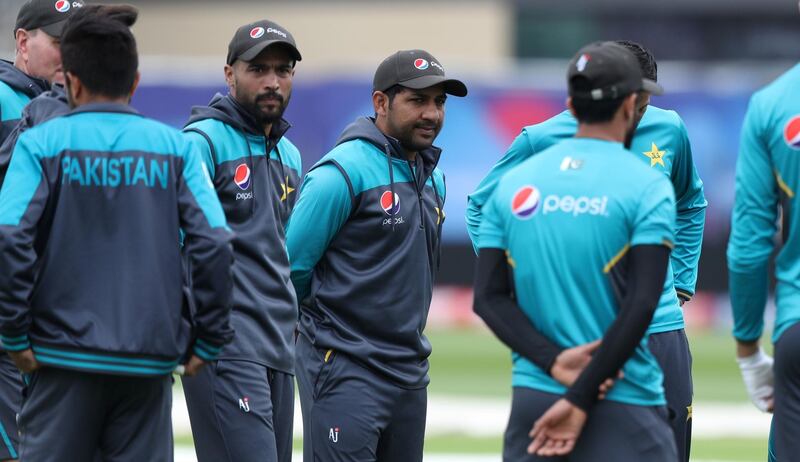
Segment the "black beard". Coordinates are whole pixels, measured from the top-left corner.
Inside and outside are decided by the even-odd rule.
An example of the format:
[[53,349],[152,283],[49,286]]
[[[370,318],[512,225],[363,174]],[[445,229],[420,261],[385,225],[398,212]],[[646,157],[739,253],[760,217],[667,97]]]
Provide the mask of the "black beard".
[[[288,104],[288,99],[285,99],[280,95],[275,92],[269,92],[258,95],[252,103],[240,103],[262,128],[275,123],[281,120]],[[268,98],[278,98],[280,103],[278,110],[270,113],[264,113],[259,107],[258,102]]]
[[440,130],[440,127],[430,127],[436,130],[434,138],[431,142],[426,142],[423,144],[415,143],[413,139],[413,130],[416,128],[421,128],[423,127],[428,128],[428,126],[424,124],[416,124],[407,131],[401,133],[401,136],[397,137],[398,140],[404,149],[408,152],[418,152],[431,147]]
[[636,127],[632,128],[626,133],[624,141],[624,148],[626,149],[630,149],[632,144],[632,142],[635,132],[635,128]]

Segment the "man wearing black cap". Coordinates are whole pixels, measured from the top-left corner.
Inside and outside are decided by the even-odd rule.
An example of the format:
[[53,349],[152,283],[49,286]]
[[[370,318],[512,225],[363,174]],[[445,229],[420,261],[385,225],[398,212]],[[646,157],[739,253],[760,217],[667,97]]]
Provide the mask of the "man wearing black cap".
[[376,116],[359,118],[344,131],[335,147],[309,171],[287,231],[287,247],[292,265],[292,280],[300,301],[300,322],[297,346],[297,376],[304,421],[304,461],[421,461],[425,426],[430,345],[423,333],[438,265],[445,195],[444,175],[436,166],[442,151],[432,144],[443,126],[447,94],[462,97],[468,93],[464,83],[447,77],[440,62],[422,49],[396,52],[381,63],[374,76],[372,100]]
[[[141,116],[128,106],[139,79],[136,41],[128,28],[136,17],[89,6],[68,20],[61,42],[70,114],[43,122],[19,136],[7,176],[0,193],[0,305],[0,340],[20,370],[26,373],[26,396],[18,417],[22,461],[89,461],[100,452],[103,460],[172,461],[171,375],[191,347],[194,352],[183,368],[191,376],[234,336],[229,324],[232,255],[231,234],[207,172],[181,132]],[[196,290],[193,333],[183,315],[184,300],[182,250],[175,239],[182,228],[186,234],[183,250],[191,264],[191,280]]]
[[229,95],[215,95],[208,106],[195,107],[185,129],[186,136],[195,144],[209,171],[229,224],[234,232],[234,285],[231,321],[236,333],[234,340],[221,351],[217,361],[197,377],[183,380],[197,456],[200,462],[285,461],[291,460],[294,405],[294,333],[297,321],[297,302],[289,277],[289,263],[285,248],[285,225],[296,199],[301,170],[301,158],[298,150],[284,135],[290,126],[282,117],[290,98],[295,65],[301,58],[293,37],[285,28],[271,21],[263,20],[239,27],[231,41],[224,71]]
[[61,32],[67,19],[83,6],[83,1],[53,0],[28,0],[19,11],[14,30],[16,51],[14,62],[0,60],[0,144],[7,137],[19,118],[22,110],[29,100],[49,89],[51,83],[64,83],[64,77],[61,68],[61,57],[59,46]]
[[[512,410],[505,436],[504,461],[595,461],[599,460],[665,462],[678,461],[674,438],[667,422],[662,372],[647,346],[645,333],[662,292],[672,244],[675,218],[674,191],[667,177],[638,160],[627,150],[633,135],[638,92],[661,94],[660,86],[643,77],[635,55],[615,42],[598,42],[582,48],[571,62],[568,73],[569,97],[567,104],[580,125],[575,136],[545,150],[506,173],[484,207],[478,241],[479,255],[475,286],[475,310],[514,352]],[[539,365],[540,333],[563,349],[571,348],[603,338],[584,371],[566,388]],[[598,401],[599,389],[611,379],[617,379],[611,389],[601,388],[605,399]]]
[[[664,374],[665,396],[678,451],[684,461],[689,462],[690,456],[692,417],[692,398],[691,355],[684,327],[684,320],[681,306],[694,295],[707,202],[704,196],[703,185],[693,161],[691,145],[684,122],[675,111],[660,108],[650,104],[650,95],[645,91],[638,93],[636,131],[629,150],[640,160],[669,178],[675,191],[677,215],[675,232],[676,244],[670,255],[670,266],[659,303],[648,331],[648,347],[658,361]],[[579,124],[568,109],[545,121],[524,127],[503,156],[469,196],[467,217],[468,231],[473,242],[477,244],[482,216],[482,208],[491,196],[503,175],[518,165],[564,139],[573,138]],[[544,339],[544,345],[537,348],[539,356],[531,359],[563,384],[569,387],[591,354],[591,346],[578,347],[566,351]],[[639,44],[629,41],[615,41],[636,55],[644,78],[657,81],[657,64],[651,53]],[[575,353],[580,353],[585,361],[575,361]]]

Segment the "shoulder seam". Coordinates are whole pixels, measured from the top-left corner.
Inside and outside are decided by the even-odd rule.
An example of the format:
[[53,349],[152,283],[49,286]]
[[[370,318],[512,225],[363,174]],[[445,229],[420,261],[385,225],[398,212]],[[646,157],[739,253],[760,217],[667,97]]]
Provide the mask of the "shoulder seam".
[[[336,167],[340,171],[344,178],[348,187],[348,190],[350,194],[353,206],[356,202],[356,197],[352,183],[350,178],[343,167],[335,160],[331,159],[324,163],[330,163]],[[324,164],[319,165],[325,165]]]
[[218,164],[217,159],[217,155],[216,150],[213,143],[208,134],[197,128],[193,127],[184,129],[184,132],[193,132],[198,134],[204,138],[208,144],[210,149],[210,153],[215,166]]

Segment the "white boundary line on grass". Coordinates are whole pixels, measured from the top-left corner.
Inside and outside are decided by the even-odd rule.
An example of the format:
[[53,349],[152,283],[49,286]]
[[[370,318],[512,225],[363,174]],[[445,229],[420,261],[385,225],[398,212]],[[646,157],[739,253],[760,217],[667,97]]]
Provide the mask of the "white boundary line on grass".
[[[510,410],[510,401],[500,399],[464,398],[430,395],[428,401],[426,434],[430,436],[453,434],[458,434],[470,437],[489,437],[501,435],[505,428]],[[751,404],[717,403],[694,403],[693,410],[693,439],[740,438],[767,438],[770,426],[771,416],[760,412]],[[173,407],[173,427],[176,435],[190,435],[189,419],[184,398],[181,393],[175,393]],[[302,436],[302,422],[299,402],[295,406],[294,432],[296,437]]]
[[[424,458],[425,462],[496,462],[500,459],[500,455],[484,455],[452,454],[437,454],[435,455],[429,455]],[[197,460],[192,448],[184,446],[175,447],[175,462],[196,462]],[[759,462],[757,461],[732,461],[717,459],[712,460],[706,459],[697,460],[693,458],[693,462]],[[302,453],[296,452],[293,455],[293,460],[300,462],[302,459]]]

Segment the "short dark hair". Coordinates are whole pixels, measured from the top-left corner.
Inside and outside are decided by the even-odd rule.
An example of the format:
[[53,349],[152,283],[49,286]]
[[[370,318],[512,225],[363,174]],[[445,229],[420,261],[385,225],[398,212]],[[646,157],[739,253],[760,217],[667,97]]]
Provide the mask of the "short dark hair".
[[383,93],[386,94],[389,102],[389,107],[391,107],[393,103],[394,99],[396,95],[403,92],[407,90],[407,88],[398,84],[396,84],[383,91]]
[[616,43],[624,47],[636,56],[638,61],[644,78],[654,81],[657,81],[657,64],[655,59],[651,52],[636,42],[625,40],[617,40]]
[[[610,121],[614,116],[624,100],[628,95],[620,98],[605,100],[595,100],[588,98],[572,97],[571,100],[576,119],[581,123],[600,123]],[[588,92],[592,90],[590,81],[584,75],[573,76],[569,86],[579,92]]]
[[129,28],[136,21],[138,13],[135,8],[124,5],[92,5],[83,8],[68,19],[61,37],[62,66],[65,73],[69,72],[79,78],[89,92],[109,97],[120,97],[129,94],[136,78],[138,67],[138,53],[135,39]]

